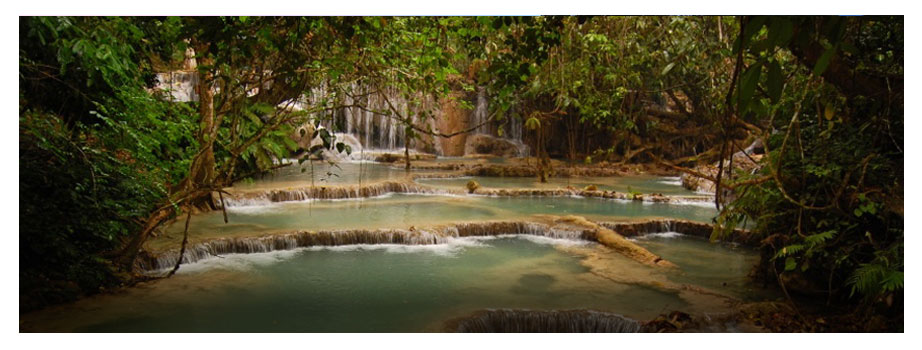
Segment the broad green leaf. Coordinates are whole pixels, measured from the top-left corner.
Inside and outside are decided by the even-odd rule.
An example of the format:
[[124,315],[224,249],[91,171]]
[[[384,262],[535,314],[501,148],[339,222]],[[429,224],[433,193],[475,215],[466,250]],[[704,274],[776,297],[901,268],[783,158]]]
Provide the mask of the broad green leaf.
[[813,75],[820,76],[825,72],[829,65],[834,55],[836,50],[836,46],[834,46],[825,50],[825,51],[820,57],[817,61],[813,71]]
[[769,66],[767,81],[768,94],[773,103],[777,103],[780,100],[784,82],[784,78],[780,66],[777,61],[772,61]]
[[760,77],[762,65],[760,64],[756,64],[749,67],[743,75],[740,83],[739,98],[739,113],[743,114],[747,111],[752,99]]
[[772,17],[769,29],[769,37],[772,43],[777,46],[783,46],[787,44],[793,36],[793,24],[788,18]]

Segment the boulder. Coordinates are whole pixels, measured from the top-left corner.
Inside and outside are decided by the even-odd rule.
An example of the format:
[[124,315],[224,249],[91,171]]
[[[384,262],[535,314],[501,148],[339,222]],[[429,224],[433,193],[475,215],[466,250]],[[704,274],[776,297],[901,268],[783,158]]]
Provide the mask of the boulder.
[[468,189],[468,193],[474,193],[479,187],[480,189],[480,184],[476,181],[475,180],[471,180],[467,182],[466,187]]
[[515,157],[520,155],[521,146],[510,140],[491,136],[485,134],[475,134],[467,137],[465,148],[465,155],[480,154],[484,154],[505,157]]

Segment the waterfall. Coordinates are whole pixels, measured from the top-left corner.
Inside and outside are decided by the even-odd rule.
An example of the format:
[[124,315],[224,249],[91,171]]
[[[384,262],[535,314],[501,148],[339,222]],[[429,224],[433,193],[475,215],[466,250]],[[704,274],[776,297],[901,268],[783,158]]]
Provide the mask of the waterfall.
[[[228,207],[264,205],[276,202],[303,201],[318,199],[324,200],[335,199],[352,199],[376,197],[392,193],[455,195],[467,195],[467,192],[460,189],[447,189],[437,188],[406,181],[385,181],[366,185],[329,186],[242,191],[229,194],[223,199]],[[640,201],[654,203],[668,203],[681,204],[688,203],[689,196],[646,196],[634,198],[631,194],[611,191],[589,191],[581,189],[555,188],[478,188],[473,194],[480,195],[502,197],[565,197],[572,196],[607,199]],[[361,147],[351,134],[338,135],[338,139],[353,146],[353,160],[360,156],[355,148]],[[476,168],[465,175],[474,176],[482,175],[479,171],[484,168]],[[220,200],[214,199],[215,204],[220,206]]]
[[488,118],[488,101],[486,95],[486,89],[482,87],[477,89],[477,94],[475,108],[472,114],[473,120],[472,125],[482,125],[476,129],[476,133],[486,134],[490,134],[490,128],[489,124],[484,124]]
[[523,121],[519,118],[511,116],[509,118],[509,130],[507,130],[507,134],[510,139],[522,142],[523,132]]
[[446,326],[446,330],[465,333],[635,333],[640,331],[641,326],[639,322],[616,314],[587,310],[542,311],[530,310],[497,309],[491,309],[478,312],[469,317],[457,320],[449,321]]
[[[638,222],[617,223],[609,222],[599,222],[599,225],[614,231],[625,237],[635,237],[649,234],[671,232],[706,239],[710,239],[715,227],[711,224],[684,220],[670,219],[661,219],[657,220],[650,220]],[[757,246],[759,243],[759,238],[751,234],[749,231],[741,229],[734,229],[734,232],[723,238],[730,242],[750,246]]]
[[229,195],[224,198],[227,207],[234,207],[264,205],[275,202],[303,201],[317,199],[323,200],[338,199],[352,199],[376,197],[391,193],[432,194],[457,194],[461,192],[428,187],[409,182],[386,181],[367,185],[329,186],[319,186],[289,189],[279,189],[242,192]]
[[183,102],[198,101],[198,96],[195,91],[195,87],[198,83],[198,73],[194,71],[189,72],[179,71],[170,71],[172,72],[158,73],[156,75],[157,82],[153,90],[158,91],[164,91],[172,101]]
[[[517,221],[488,221],[484,222],[461,223],[422,229],[379,229],[375,230],[361,229],[317,231],[300,231],[254,237],[227,237],[189,244],[183,257],[183,263],[192,263],[207,258],[229,254],[239,254],[260,253],[314,246],[332,246],[370,244],[434,245],[448,243],[458,238],[496,236],[510,234],[518,234],[569,240],[594,242],[599,240],[598,230],[588,227],[582,229],[567,225],[560,227],[541,223]],[[651,233],[676,232],[688,235],[707,238],[713,230],[713,225],[682,220],[659,219],[628,223],[599,222],[600,226],[615,231],[625,237],[634,237]],[[138,258],[139,269],[149,272],[157,272],[174,267],[179,256],[179,248],[163,252],[151,253],[146,252]],[[750,237],[748,231],[738,230],[732,236],[733,242],[755,246],[758,242],[757,237]]]
[[[333,246],[367,244],[431,245],[448,243],[452,240],[467,237],[495,236],[509,234],[520,234],[562,239],[589,241],[595,241],[595,230],[576,230],[569,228],[560,228],[538,223],[524,222],[482,222],[478,223],[466,223],[423,229],[386,229],[370,230],[364,229],[321,231],[317,232],[301,231],[255,237],[226,237],[190,244],[183,256],[183,263],[191,263],[211,257],[229,254],[240,254],[259,253],[315,246]],[[145,253],[138,261],[139,266],[143,271],[156,272],[173,267],[180,256],[178,249],[154,254]]]
[[[355,83],[348,87],[351,93],[336,97],[344,105],[361,105],[365,108],[353,107],[345,107],[332,113],[335,118],[325,118],[322,124],[333,131],[353,135],[362,145],[366,151],[375,150],[395,153],[403,150],[406,140],[406,134],[403,123],[393,115],[388,116],[377,112],[390,111],[392,107],[418,127],[437,131],[439,128],[435,120],[444,116],[436,105],[436,101],[428,97],[422,98],[417,102],[418,95],[411,100],[401,94],[398,90],[389,88],[377,93],[369,93],[368,88]],[[489,117],[489,97],[485,87],[478,87],[474,100],[474,110],[468,114],[467,125],[480,125],[472,133],[491,135],[495,137],[492,124],[487,122]],[[528,146],[523,143],[523,122],[518,118],[510,117],[502,137],[517,148],[519,156],[527,156],[529,152]],[[316,105],[330,96],[331,92],[324,86],[313,88],[307,101],[311,105]],[[428,151],[442,154],[441,142],[433,140]],[[428,147],[430,140],[424,137],[424,143],[410,142],[410,148]],[[426,113],[427,119],[421,118],[421,113]],[[314,117],[326,117],[325,113]]]

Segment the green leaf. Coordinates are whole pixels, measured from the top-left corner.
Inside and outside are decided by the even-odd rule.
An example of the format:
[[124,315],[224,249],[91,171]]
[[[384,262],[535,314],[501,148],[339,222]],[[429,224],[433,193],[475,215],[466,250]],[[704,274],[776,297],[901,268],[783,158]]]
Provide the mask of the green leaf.
[[761,72],[762,64],[756,64],[749,67],[743,75],[740,83],[739,100],[739,113],[744,114],[747,110],[751,102],[756,87],[757,87]]
[[773,44],[777,46],[784,46],[790,41],[793,36],[793,24],[788,18],[772,17],[769,29],[769,37]]
[[671,62],[673,63],[669,63],[661,72],[661,75],[665,75],[671,71],[675,65],[675,62]]
[[537,118],[533,117],[529,117],[525,122],[524,125],[527,129],[534,130],[540,128],[540,122]]
[[795,269],[797,265],[795,259],[792,257],[787,257],[785,260],[785,271],[791,271]]
[[837,47],[833,46],[825,50],[825,51],[817,61],[813,71],[814,76],[819,76],[823,74],[828,67],[835,52]]
[[768,94],[773,103],[777,103],[780,100],[784,82],[784,78],[780,66],[777,61],[772,61],[769,66],[767,81]]

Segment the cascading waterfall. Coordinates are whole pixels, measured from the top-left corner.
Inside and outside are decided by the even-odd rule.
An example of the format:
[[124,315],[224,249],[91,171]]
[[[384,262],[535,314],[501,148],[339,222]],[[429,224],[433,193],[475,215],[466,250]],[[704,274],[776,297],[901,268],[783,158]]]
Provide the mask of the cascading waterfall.
[[[338,199],[352,199],[376,197],[392,193],[419,194],[468,195],[466,191],[432,187],[406,181],[386,181],[377,183],[365,185],[333,186],[320,186],[297,188],[245,191],[230,194],[223,199],[227,207],[234,207],[264,205],[277,202],[303,201],[317,199],[323,200]],[[581,189],[568,189],[564,188],[550,189],[524,188],[479,188],[473,193],[477,195],[503,197],[564,197],[573,196],[621,200],[630,200],[657,203],[688,203],[691,199],[703,201],[708,197],[670,196],[652,195],[641,197],[635,197],[628,193],[609,191],[589,191]],[[217,197],[213,200],[217,206],[221,206],[221,201]]]
[[[511,234],[519,234],[577,241],[597,241],[597,231],[590,228],[582,229],[569,226],[560,227],[541,223],[517,221],[490,221],[484,222],[461,223],[422,229],[384,229],[372,230],[364,229],[321,231],[301,231],[255,237],[225,237],[188,245],[182,263],[192,263],[207,258],[229,254],[239,254],[260,253],[314,246],[332,246],[370,244],[432,245],[449,243],[455,239],[470,237],[484,237]],[[713,225],[682,220],[664,219],[633,222],[599,222],[600,226],[613,230],[625,237],[634,237],[652,233],[675,232],[698,237],[708,237],[713,230]],[[157,272],[174,267],[179,256],[179,249],[152,254],[146,254],[138,260],[140,269],[149,272]],[[746,231],[739,230],[734,236],[734,242],[753,245],[756,241],[749,239]]]
[[[685,235],[709,239],[714,231],[714,226],[710,224],[684,220],[668,219],[634,222],[599,222],[599,225],[617,232],[625,237],[635,237],[655,233],[675,232]],[[734,229],[732,234],[726,236],[721,239],[734,243],[752,246],[758,245],[758,237],[751,235],[749,231],[741,229]]]
[[[389,229],[369,230],[365,229],[322,231],[317,232],[303,231],[254,237],[234,237],[220,238],[198,243],[190,244],[182,258],[183,263],[191,263],[211,257],[229,254],[239,254],[260,253],[314,246],[334,246],[368,244],[433,245],[450,243],[454,238],[495,236],[507,234],[520,234],[562,239],[594,241],[596,232],[592,230],[576,230],[568,228],[559,228],[543,224],[527,222],[483,222],[481,223],[467,223],[423,229]],[[148,254],[138,259],[141,270],[155,272],[172,268],[179,257],[179,251],[177,249],[155,254]]]
[[[332,118],[325,116],[320,124],[331,130],[353,135],[361,143],[365,150],[396,152],[404,150],[406,134],[403,126],[395,117],[373,112],[374,111],[389,111],[391,105],[417,126],[438,130],[435,121],[441,113],[437,108],[432,108],[435,102],[424,98],[420,106],[412,107],[407,99],[394,89],[386,89],[380,93],[369,93],[365,87],[354,83],[350,88],[351,93],[342,98],[344,104],[348,106],[332,113]],[[485,88],[477,88],[474,110],[469,115],[468,125],[480,125],[473,133],[493,135],[491,124],[487,122],[489,115],[489,99]],[[528,156],[528,146],[522,142],[523,132],[523,122],[517,118],[510,118],[504,130],[503,138],[513,143],[519,150],[519,156]],[[320,103],[327,93],[325,87],[321,86],[313,89],[307,100],[311,104]],[[435,118],[426,118],[427,125],[418,125],[422,122],[418,114],[426,111],[433,111]],[[441,155],[441,142],[432,142],[434,152]],[[409,144],[413,149],[418,146],[414,139]],[[354,107],[360,104],[366,108]],[[335,122],[338,117],[342,123]]]
[[[485,88],[479,87],[477,93],[474,110],[471,114],[470,125],[480,125],[475,131],[475,133],[495,136],[489,123],[486,123],[489,117],[489,102]],[[508,116],[508,120],[502,134],[501,138],[508,141],[517,148],[518,157],[527,157],[529,154],[529,148],[523,141],[523,121],[516,117]]]
[[519,118],[509,117],[509,126],[507,132],[508,138],[522,143],[523,139],[523,121]]
[[477,312],[469,317],[448,322],[446,326],[447,331],[467,333],[635,333],[640,331],[641,326],[639,322],[616,314],[587,310],[538,311],[532,310],[494,309]]
[[[408,182],[401,182],[387,181],[367,185],[335,186],[320,186],[291,189],[279,189],[263,191],[245,192],[229,195],[223,199],[227,207],[236,207],[260,205],[264,205],[275,202],[305,201],[315,199],[323,200],[338,199],[351,199],[376,197],[392,193],[431,194],[457,194],[450,190],[427,187]],[[220,200],[216,201],[220,206]]]
[[490,125],[485,123],[488,117],[488,102],[485,88],[481,87],[477,89],[477,94],[475,108],[472,114],[472,125],[481,125],[476,130],[477,133],[486,134],[490,134]]

